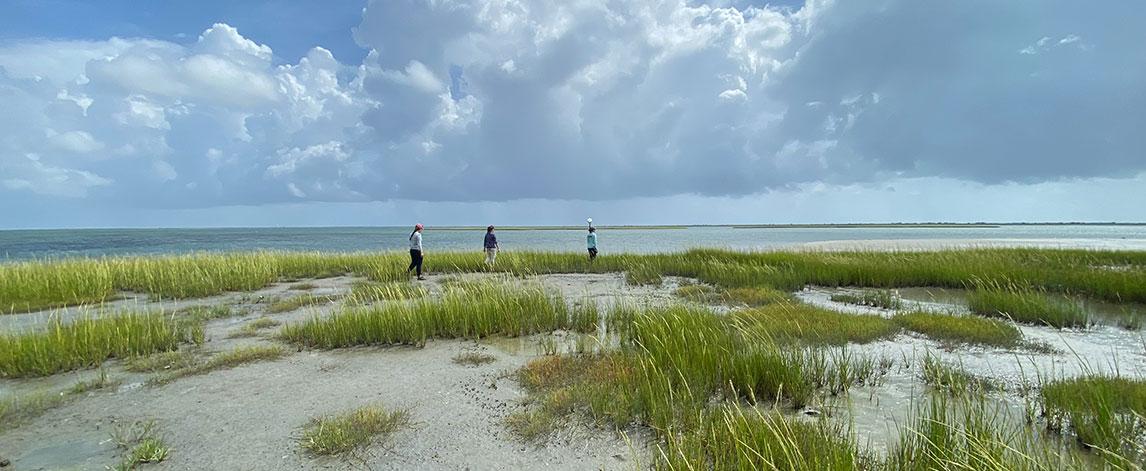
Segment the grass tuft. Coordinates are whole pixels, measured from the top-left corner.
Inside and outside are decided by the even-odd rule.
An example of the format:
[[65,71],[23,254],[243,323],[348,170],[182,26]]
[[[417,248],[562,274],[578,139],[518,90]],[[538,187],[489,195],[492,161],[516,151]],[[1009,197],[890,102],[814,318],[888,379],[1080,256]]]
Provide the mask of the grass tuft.
[[892,321],[879,316],[846,314],[795,302],[775,304],[756,309],[734,313],[731,318],[741,326],[763,334],[778,342],[788,342],[797,341],[812,344],[843,345],[849,343],[865,343],[892,338],[899,332],[899,327]]
[[283,339],[304,346],[329,349],[365,345],[423,345],[429,338],[483,338],[493,335],[516,336],[552,331],[571,327],[573,318],[564,300],[538,286],[515,286],[492,282],[451,287],[438,299],[420,299],[410,303],[393,303],[364,307],[349,307],[328,318],[314,318],[303,323],[287,325],[279,334]]
[[894,315],[893,320],[907,330],[919,333],[941,342],[956,344],[973,344],[1012,349],[1021,345],[1023,337],[1021,331],[1013,325],[1002,320],[928,312],[914,312]]
[[1141,445],[1146,433],[1146,381],[1098,375],[1049,382],[1042,387],[1040,398],[1043,414],[1050,430],[1073,435],[1083,445],[1101,450],[1115,457],[1120,457],[1133,462],[1141,462],[1145,457]]
[[842,293],[834,294],[829,297],[831,301],[858,305],[893,310],[898,310],[902,308],[902,300],[889,290],[864,290],[859,293]]
[[1020,287],[995,283],[980,287],[969,293],[969,306],[972,311],[981,315],[1007,318],[1024,323],[1045,325],[1057,328],[1086,327],[1091,323],[1084,309],[1075,303],[1058,297],[1052,297],[1042,292]]
[[385,441],[388,437],[412,423],[409,411],[403,410],[390,411],[378,405],[371,405],[338,415],[315,418],[304,428],[300,443],[303,448],[314,455],[336,455],[362,448],[372,443]]

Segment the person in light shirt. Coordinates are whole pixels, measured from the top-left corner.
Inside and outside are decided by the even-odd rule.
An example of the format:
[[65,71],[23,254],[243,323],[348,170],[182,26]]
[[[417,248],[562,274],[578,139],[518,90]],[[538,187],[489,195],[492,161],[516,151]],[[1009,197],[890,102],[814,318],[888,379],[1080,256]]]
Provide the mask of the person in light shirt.
[[425,280],[422,273],[423,261],[423,257],[422,234],[424,226],[419,222],[409,237],[411,262],[406,272],[408,273],[416,268],[417,280]]

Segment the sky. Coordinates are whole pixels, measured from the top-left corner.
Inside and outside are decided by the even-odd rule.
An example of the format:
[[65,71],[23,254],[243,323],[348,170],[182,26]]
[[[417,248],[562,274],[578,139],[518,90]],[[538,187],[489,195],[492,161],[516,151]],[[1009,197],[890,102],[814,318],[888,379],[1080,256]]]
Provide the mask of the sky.
[[47,0],[8,0],[0,9],[0,228],[396,225],[574,224],[590,215],[601,224],[674,224],[1027,221],[1145,222],[1146,210],[1146,2],[1118,1],[1095,5],[1065,0],[862,1],[634,0],[278,0],[170,2]]

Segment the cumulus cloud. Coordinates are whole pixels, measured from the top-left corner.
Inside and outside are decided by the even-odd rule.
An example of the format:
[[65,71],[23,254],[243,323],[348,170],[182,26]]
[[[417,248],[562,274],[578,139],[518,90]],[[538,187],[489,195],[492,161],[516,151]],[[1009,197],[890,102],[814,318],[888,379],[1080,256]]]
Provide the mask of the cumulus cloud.
[[1142,39],[1134,24],[1146,22],[1146,9],[1130,2],[1097,9],[1060,0],[1041,5],[983,0],[927,4],[905,0],[850,2],[810,0],[800,7],[755,6],[743,1],[611,0],[382,0],[369,3],[352,34],[369,53],[361,64],[343,64],[319,46],[299,60],[282,63],[273,50],[224,23],[211,26],[189,44],[126,37],[90,42],[40,40],[0,44],[0,121],[0,194],[34,194],[163,207],[190,207],[306,201],[609,199],[678,195],[737,196],[798,187],[813,182],[843,185],[892,179],[943,177],[983,183],[1047,181],[1080,177],[1126,177],[1146,170],[1146,93],[1146,53],[1132,46]]

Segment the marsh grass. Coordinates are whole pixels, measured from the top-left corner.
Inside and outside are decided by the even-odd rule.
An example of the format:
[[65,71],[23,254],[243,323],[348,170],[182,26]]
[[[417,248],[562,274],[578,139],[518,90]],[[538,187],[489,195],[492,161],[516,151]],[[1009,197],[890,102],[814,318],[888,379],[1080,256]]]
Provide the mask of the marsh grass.
[[627,284],[636,286],[645,285],[660,286],[663,282],[662,273],[657,266],[643,264],[639,264],[625,271],[625,279]]
[[673,292],[676,296],[702,303],[725,304],[731,305],[755,307],[778,303],[794,302],[789,294],[771,287],[742,287],[720,290],[709,285],[699,284],[683,284]]
[[784,302],[770,305],[756,309],[735,312],[730,317],[740,326],[761,333],[778,342],[791,342],[796,341],[811,344],[842,345],[849,343],[866,343],[893,338],[899,331],[899,326],[895,322],[879,316],[847,314],[816,307],[796,302]]
[[271,328],[281,325],[281,322],[268,317],[260,317],[259,319],[249,322],[242,327],[228,334],[228,338],[240,338],[253,337],[257,336],[260,330]]
[[1014,284],[988,283],[968,293],[969,309],[980,315],[1009,318],[1019,322],[1043,325],[1057,328],[1086,327],[1090,325],[1090,320],[1086,312],[1076,303],[1070,300],[1055,296],[1050,296],[1043,292],[1018,286]]
[[318,288],[318,285],[310,282],[304,282],[298,283],[292,285],[288,287],[288,290],[297,291],[309,291]]
[[303,307],[326,303],[332,303],[339,299],[339,296],[306,294],[302,294],[284,299],[277,300],[271,303],[267,309],[267,313],[280,313],[294,311]]
[[353,302],[366,303],[383,300],[405,300],[423,298],[429,294],[429,290],[423,286],[405,281],[397,282],[359,282],[351,286],[350,298]]
[[1042,413],[1050,430],[1074,436],[1083,445],[1101,450],[1106,453],[1133,462],[1142,463],[1145,457],[1142,442],[1146,434],[1146,381],[1111,376],[1091,375],[1083,377],[1049,382],[1042,387],[1040,397]]
[[890,290],[864,290],[858,293],[842,293],[834,294],[829,297],[831,301],[892,310],[897,310],[901,309],[903,304],[901,299]]
[[409,303],[392,303],[365,307],[351,306],[327,318],[316,317],[304,322],[285,326],[280,333],[280,337],[290,342],[309,347],[330,349],[362,345],[423,345],[428,338],[459,338],[476,339],[496,335],[512,337],[569,328],[573,322],[570,310],[563,299],[536,285],[512,285],[494,282],[449,287],[438,299],[422,298]]
[[[1146,303],[1146,257],[1139,252],[1039,249],[981,249],[891,253],[869,252],[772,252],[750,253],[697,248],[683,253],[601,257],[594,264],[578,253],[518,252],[502,254],[495,270],[515,274],[633,272],[633,281],[651,281],[660,276],[684,276],[723,288],[768,286],[784,291],[796,290],[806,285],[888,288],[923,286],[954,288],[1004,282],[1059,293],[1070,293],[1109,301]],[[398,252],[368,253],[253,252],[152,257],[132,257],[8,263],[0,266],[0,311],[17,312],[80,304],[95,304],[114,298],[121,290],[145,293],[168,299],[202,297],[232,291],[252,291],[284,279],[300,279],[352,273],[377,281],[404,280],[405,255]],[[442,252],[432,258],[435,273],[487,272],[480,253]],[[1108,266],[1129,267],[1118,270],[1101,269]]]
[[985,470],[990,471],[1080,469],[1084,466],[1070,454],[1059,452],[1008,417],[1004,409],[987,404],[981,395],[970,395],[953,398],[943,395],[931,395],[923,406],[918,403],[911,423],[900,429],[900,439],[887,458],[885,469],[896,471],[919,471],[945,469]]
[[241,347],[210,357],[207,361],[191,365],[183,368],[171,370],[167,373],[155,376],[148,380],[148,384],[155,386],[166,384],[187,376],[199,375],[222,369],[228,369],[255,362],[274,360],[284,357],[287,353],[285,349],[277,346],[255,346]]
[[178,321],[159,313],[128,313],[98,317],[82,317],[67,323],[56,320],[50,322],[46,332],[0,335],[0,376],[15,377],[45,376],[64,371],[98,366],[110,358],[126,359],[158,352],[175,350],[182,343],[203,341],[202,325]]
[[496,357],[487,353],[477,352],[462,352],[452,358],[453,363],[460,365],[474,367],[481,366],[496,361]]
[[299,445],[313,455],[336,455],[363,448],[373,443],[383,442],[393,434],[411,424],[411,416],[408,410],[389,410],[379,405],[371,405],[340,414],[314,418],[304,428]]
[[927,312],[898,313],[891,319],[907,330],[921,334],[938,341],[949,344],[975,344],[1010,349],[1016,348],[1022,345],[1023,335],[1017,327],[1005,321],[979,317]]

